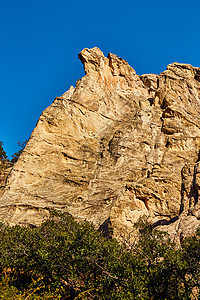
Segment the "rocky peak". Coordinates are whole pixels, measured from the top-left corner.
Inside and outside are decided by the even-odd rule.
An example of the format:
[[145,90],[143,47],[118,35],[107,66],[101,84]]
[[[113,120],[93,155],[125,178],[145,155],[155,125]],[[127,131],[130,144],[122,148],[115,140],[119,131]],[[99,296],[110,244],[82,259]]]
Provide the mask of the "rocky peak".
[[105,62],[105,58],[103,53],[99,48],[95,47],[91,49],[84,48],[78,55],[78,57],[81,61],[84,66],[85,73],[88,74],[95,71],[96,72],[101,71],[99,70],[103,68]]
[[130,77],[135,75],[137,73],[128,65],[127,61],[126,61],[114,54],[110,53],[109,52],[107,57],[105,57],[103,53],[99,48],[95,47],[91,49],[83,49],[78,55],[79,59],[80,59],[84,66],[85,72],[87,74],[95,72],[109,72],[114,76],[120,76],[130,78]]
[[187,64],[174,63],[169,65],[166,70],[159,75],[149,74],[138,76],[126,61],[110,53],[105,57],[97,47],[90,49],[85,49],[78,55],[84,66],[86,75],[65,93],[56,99],[42,114],[23,152],[7,180],[5,190],[0,202],[0,219],[13,223],[38,225],[52,207],[72,214],[78,219],[86,219],[93,222],[97,228],[104,228],[109,224],[110,232],[118,238],[132,231],[134,222],[141,216],[146,215],[156,227],[167,231],[177,240],[184,234],[191,234],[199,224],[199,201],[200,179],[199,173],[200,147],[200,84],[199,79],[200,69]]

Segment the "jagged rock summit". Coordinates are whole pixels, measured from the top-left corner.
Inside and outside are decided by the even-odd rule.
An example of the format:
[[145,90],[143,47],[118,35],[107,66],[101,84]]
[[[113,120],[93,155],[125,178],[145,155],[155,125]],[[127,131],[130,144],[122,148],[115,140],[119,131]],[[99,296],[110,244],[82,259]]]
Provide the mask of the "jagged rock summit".
[[143,215],[147,215],[156,228],[166,230],[175,238],[192,233],[200,223],[200,161],[200,69],[187,64],[171,63],[164,72],[159,75],[150,74],[138,76],[132,67],[124,60],[111,53],[106,58],[97,47],[90,49],[85,49],[78,55],[84,66],[86,75],[65,93],[54,101],[42,114],[24,150],[9,176],[0,201],[0,219],[12,223],[36,225],[41,222],[51,208],[69,212],[77,218],[90,220],[98,227],[112,226],[113,234],[118,237],[125,232],[131,232],[134,223]]

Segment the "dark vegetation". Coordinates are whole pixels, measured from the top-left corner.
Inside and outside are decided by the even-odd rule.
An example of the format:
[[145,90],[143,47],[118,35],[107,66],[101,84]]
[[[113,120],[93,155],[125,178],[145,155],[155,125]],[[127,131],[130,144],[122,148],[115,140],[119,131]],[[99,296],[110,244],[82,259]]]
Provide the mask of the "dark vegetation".
[[20,148],[19,150],[15,152],[12,156],[12,158],[11,162],[14,163],[17,161],[22,152],[26,145],[27,141],[27,140],[23,142],[19,142],[17,143]]
[[3,148],[3,143],[4,142],[0,141],[0,159],[2,160],[7,159],[7,157],[6,153]]
[[8,158],[4,149],[3,148],[3,143],[4,142],[0,141],[0,174],[1,176],[1,171],[2,171],[7,168],[9,168],[12,164]]
[[151,225],[141,220],[137,225],[139,232],[139,240],[135,243],[129,244],[129,247],[119,243],[114,239],[106,239],[88,222],[77,223],[71,215],[52,212],[50,218],[37,228],[26,228],[18,226],[10,227],[1,223],[0,232],[0,299],[112,299],[199,299],[200,267],[200,230],[192,237],[183,240],[181,248],[177,249],[173,243],[169,241],[168,236],[162,232],[153,230]]
[[12,158],[13,159],[9,160],[3,147],[3,143],[4,142],[0,141],[0,161],[1,165],[3,165],[5,167],[10,166],[16,162],[17,162],[18,159],[26,145],[27,141],[27,140],[24,142],[19,142],[17,143],[20,148],[19,150],[15,152],[12,156]]

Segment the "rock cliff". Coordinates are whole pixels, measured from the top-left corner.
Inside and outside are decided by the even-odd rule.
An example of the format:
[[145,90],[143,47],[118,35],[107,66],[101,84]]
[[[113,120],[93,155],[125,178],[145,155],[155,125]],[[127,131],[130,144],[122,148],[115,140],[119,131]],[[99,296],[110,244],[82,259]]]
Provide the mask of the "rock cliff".
[[3,195],[6,183],[6,181],[12,168],[12,164],[9,160],[5,159],[0,159],[0,198]]
[[166,230],[176,239],[183,235],[192,233],[200,223],[200,88],[200,69],[187,64],[174,63],[167,66],[167,70],[159,75],[150,74],[138,76],[132,67],[124,60],[111,53],[106,58],[98,48],[84,50],[78,55],[85,68],[85,76],[78,81],[75,88],[71,86],[69,90],[53,102],[42,114],[23,152],[8,178],[5,190],[0,201],[0,219],[12,223],[38,225],[52,207],[72,214],[77,218],[92,221],[97,227],[110,228],[113,234],[118,237],[126,232],[131,232],[134,223],[141,215],[147,215],[156,228]]

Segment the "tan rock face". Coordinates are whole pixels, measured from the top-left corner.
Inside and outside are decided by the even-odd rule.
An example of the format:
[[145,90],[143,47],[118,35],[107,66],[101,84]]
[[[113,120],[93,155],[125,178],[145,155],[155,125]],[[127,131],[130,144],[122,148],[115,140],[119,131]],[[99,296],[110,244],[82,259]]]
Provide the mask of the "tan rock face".
[[153,74],[138,76],[126,61],[110,53],[106,58],[98,48],[84,49],[78,56],[84,65],[86,75],[78,81],[75,88],[71,87],[66,93],[55,99],[52,105],[43,112],[33,133],[7,181],[6,189],[0,201],[0,219],[13,223],[39,224],[46,215],[51,207],[69,212],[76,217],[94,222],[97,227],[111,223],[114,235],[118,237],[126,231],[132,231],[133,224],[141,215],[147,215],[152,222],[161,229],[169,231],[176,239],[181,235],[191,233],[199,224],[200,154],[200,69],[190,65],[174,63],[168,66],[166,71],[157,76]]
[[5,188],[6,183],[8,176],[11,171],[12,167],[12,162],[11,164],[8,160],[4,160],[0,159],[0,198],[3,195]]

